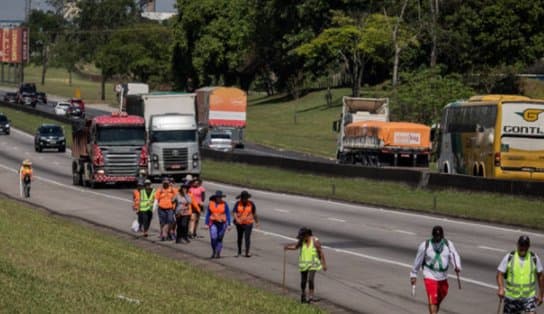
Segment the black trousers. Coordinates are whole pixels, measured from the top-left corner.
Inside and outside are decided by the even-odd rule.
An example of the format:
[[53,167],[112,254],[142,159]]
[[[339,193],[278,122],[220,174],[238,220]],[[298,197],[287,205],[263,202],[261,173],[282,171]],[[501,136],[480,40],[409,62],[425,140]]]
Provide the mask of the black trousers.
[[176,218],[177,228],[176,241],[178,241],[182,239],[188,240],[188,232],[189,224],[191,216],[189,215],[184,215]]
[[309,283],[309,288],[310,290],[314,290],[314,280],[316,272],[315,270],[309,270],[307,271],[301,271],[301,289],[303,293],[305,292],[307,283]]
[[237,238],[238,254],[242,254],[242,240],[245,240],[245,246],[246,250],[245,251],[247,255],[250,252],[251,236],[253,225],[254,224],[238,224],[236,225],[237,231]]
[[138,221],[140,225],[140,228],[144,230],[142,231],[147,231],[149,230],[153,214],[154,213],[150,210],[148,211],[141,212],[143,211],[138,212]]

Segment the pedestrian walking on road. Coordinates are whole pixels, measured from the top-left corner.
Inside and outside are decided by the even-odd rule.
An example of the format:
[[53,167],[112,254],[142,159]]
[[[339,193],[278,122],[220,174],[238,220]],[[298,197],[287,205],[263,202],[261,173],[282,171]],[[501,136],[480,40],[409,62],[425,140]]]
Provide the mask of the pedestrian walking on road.
[[419,246],[410,277],[411,286],[415,286],[418,273],[420,269],[423,269],[424,282],[428,297],[428,308],[430,314],[435,314],[439,311],[441,302],[443,301],[448,293],[448,271],[451,262],[455,272],[459,275],[461,268],[461,260],[459,254],[455,248],[453,242],[444,238],[444,232],[442,226],[435,226],[432,230],[432,237],[428,240],[422,242]]
[[197,231],[201,213],[204,209],[205,189],[202,185],[202,181],[198,178],[195,178],[192,182],[189,192],[194,201],[198,206],[194,208],[191,219],[190,223],[189,232],[192,238],[197,238]]
[[230,228],[231,219],[228,204],[223,200],[226,196],[220,191],[216,191],[214,195],[210,198],[209,204],[205,219],[205,225],[209,228],[210,232],[211,245],[212,249],[212,254],[211,258],[220,258],[223,245],[223,239],[226,232]]
[[[498,267],[496,277],[498,288],[498,295],[501,302],[504,301],[504,314],[532,313],[536,313],[536,306],[542,304],[544,293],[544,283],[543,268],[540,259],[535,253],[530,250],[530,240],[528,236],[523,235],[518,238],[517,249],[505,255]],[[539,288],[539,292],[537,297],[537,281]]]
[[138,219],[140,224],[140,228],[142,229],[144,237],[148,237],[148,233],[150,226],[153,214],[153,205],[156,191],[152,187],[150,180],[146,179],[144,182],[144,188],[139,191],[139,202]]
[[172,187],[168,178],[164,178],[162,182],[162,186],[156,191],[155,195],[154,208],[158,209],[158,213],[161,232],[160,233],[160,238],[162,242],[168,239],[175,240],[171,236],[171,230],[173,230],[173,225],[175,224],[174,209],[175,211],[173,200],[176,195],[176,190]]
[[[316,272],[320,270],[327,271],[327,266],[324,253],[320,242],[317,237],[314,237],[311,229],[303,227],[299,231],[297,238],[298,242],[294,244],[289,244],[284,247],[284,250],[295,250],[300,249],[299,262],[299,269],[301,276],[301,303],[310,303],[319,301],[319,299],[315,297],[315,278]],[[309,286],[309,296],[306,295],[306,289],[307,283]]]
[[132,203],[132,208],[134,212],[135,212],[137,216],[138,228],[133,227],[133,231],[136,232],[140,232],[143,230],[141,216],[139,215],[140,205],[140,192],[142,188],[143,190],[144,184],[145,183],[138,180],[137,183],[137,187],[133,190],[132,197],[133,202]]
[[24,198],[29,198],[30,196],[31,181],[33,180],[33,174],[32,163],[29,159],[25,159],[22,163],[22,164],[19,170],[19,177],[20,195],[26,197]]
[[236,226],[237,232],[237,242],[238,252],[237,256],[240,256],[242,253],[242,241],[245,240],[245,257],[251,257],[250,249],[251,239],[251,235],[254,224],[259,225],[258,218],[256,212],[256,207],[254,203],[248,199],[252,198],[248,191],[244,190],[236,198],[240,200],[236,202],[233,207],[233,212],[234,222]]
[[176,217],[177,227],[176,243],[180,243],[183,241],[186,243],[190,243],[189,236],[189,223],[192,213],[193,201],[191,197],[188,193],[189,185],[183,184],[180,189],[179,192],[174,199],[176,206],[175,213]]

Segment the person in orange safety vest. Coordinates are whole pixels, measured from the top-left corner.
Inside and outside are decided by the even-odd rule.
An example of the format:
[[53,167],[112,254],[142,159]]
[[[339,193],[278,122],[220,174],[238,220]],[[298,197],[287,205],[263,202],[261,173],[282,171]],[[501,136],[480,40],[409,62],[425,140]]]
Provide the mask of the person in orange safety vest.
[[222,199],[226,196],[220,191],[216,191],[214,195],[211,195],[205,219],[205,225],[209,228],[210,232],[211,245],[213,250],[211,258],[220,258],[223,244],[223,238],[226,232],[230,227],[231,219],[228,204]]
[[236,225],[237,233],[237,242],[238,252],[237,257],[242,255],[242,240],[245,239],[245,257],[251,257],[250,250],[251,235],[254,224],[258,227],[259,223],[256,213],[256,207],[254,203],[249,200],[251,196],[248,191],[243,190],[241,194],[237,196],[238,201],[234,204],[233,209],[234,224]]
[[28,198],[30,197],[30,192],[31,182],[33,179],[33,174],[32,163],[29,159],[25,159],[22,163],[21,167],[19,171],[20,187],[20,192],[21,196]]

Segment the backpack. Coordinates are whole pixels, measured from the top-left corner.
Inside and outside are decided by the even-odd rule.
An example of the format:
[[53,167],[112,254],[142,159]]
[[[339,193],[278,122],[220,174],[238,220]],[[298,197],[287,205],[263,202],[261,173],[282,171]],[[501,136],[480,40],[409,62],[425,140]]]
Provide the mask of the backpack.
[[[425,241],[425,248],[424,252],[425,254],[422,261],[421,265],[421,269],[423,269],[425,265],[425,261],[426,253],[430,244],[430,239],[429,239]],[[449,246],[449,241],[447,239],[443,238],[444,243],[447,248],[448,246],[448,250],[450,249]]]

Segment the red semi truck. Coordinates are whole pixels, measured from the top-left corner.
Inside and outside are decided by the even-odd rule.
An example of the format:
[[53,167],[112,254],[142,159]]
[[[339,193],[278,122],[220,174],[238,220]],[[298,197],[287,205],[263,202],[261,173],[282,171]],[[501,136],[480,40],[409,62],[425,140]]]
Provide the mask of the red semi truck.
[[113,113],[109,115],[97,116],[91,119],[74,121],[72,127],[72,164],[73,184],[95,188],[98,184],[125,182],[136,182],[139,176],[146,174],[148,163],[148,155],[145,140],[145,122],[142,117],[129,115],[125,113]]

